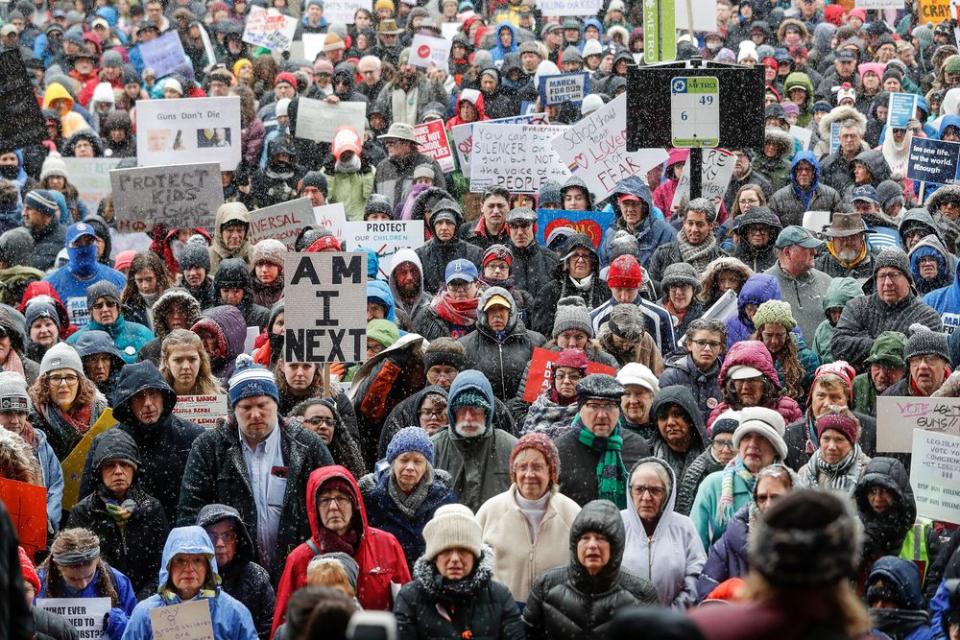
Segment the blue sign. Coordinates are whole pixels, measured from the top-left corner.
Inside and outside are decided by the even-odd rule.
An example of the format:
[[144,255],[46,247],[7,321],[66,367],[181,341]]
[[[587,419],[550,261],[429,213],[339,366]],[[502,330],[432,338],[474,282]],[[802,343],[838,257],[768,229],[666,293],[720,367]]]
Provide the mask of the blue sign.
[[570,227],[577,233],[586,234],[591,240],[595,249],[599,249],[605,231],[613,225],[615,216],[612,211],[597,210],[589,211],[579,211],[544,209],[538,209],[537,240],[542,246],[546,246],[546,239],[556,227]]
[[192,78],[193,69],[190,60],[186,57],[177,29],[172,29],[163,35],[149,42],[144,42],[139,45],[144,66],[153,70],[156,78],[162,78],[177,71],[184,72],[188,67],[190,71],[189,77]]
[[958,179],[957,174],[958,160],[960,160],[960,143],[948,142],[932,139],[914,137],[909,152],[907,175],[910,179],[941,184],[953,183]]
[[590,92],[590,77],[587,72],[543,76],[539,78],[539,90],[541,105],[545,106],[558,105],[566,103],[580,103]]
[[917,103],[919,96],[909,93],[893,93],[889,96],[887,126],[894,128],[901,129],[906,129],[910,120],[915,119]]

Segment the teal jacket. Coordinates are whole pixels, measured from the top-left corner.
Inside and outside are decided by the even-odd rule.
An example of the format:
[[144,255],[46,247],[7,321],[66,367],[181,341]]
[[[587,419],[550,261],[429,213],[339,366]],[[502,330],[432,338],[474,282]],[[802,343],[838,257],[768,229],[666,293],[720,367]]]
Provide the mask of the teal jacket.
[[85,326],[73,334],[66,340],[67,344],[74,345],[86,331],[95,330],[104,331],[111,336],[125,363],[130,364],[137,362],[140,350],[155,337],[154,333],[144,325],[130,321],[126,321],[121,312],[113,325],[103,325],[91,319]]
[[[717,508],[721,495],[722,482],[724,469],[710,474],[703,481],[698,489],[690,515],[700,537],[705,549],[707,549],[722,536],[729,521],[721,523],[718,517]],[[734,478],[733,507],[730,511],[731,515],[750,502],[752,490],[742,478],[735,474]]]

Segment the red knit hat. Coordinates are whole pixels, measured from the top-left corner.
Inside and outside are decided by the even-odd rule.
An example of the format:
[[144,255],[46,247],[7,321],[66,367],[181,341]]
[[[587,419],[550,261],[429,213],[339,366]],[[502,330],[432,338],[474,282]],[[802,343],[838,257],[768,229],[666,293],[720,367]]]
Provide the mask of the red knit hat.
[[829,413],[822,416],[816,420],[816,433],[817,431],[818,441],[826,430],[834,430],[842,434],[852,444],[858,443],[860,428],[859,423],[855,419],[845,415]]
[[22,546],[18,546],[18,551],[21,571],[24,581],[33,586],[35,593],[39,593],[41,588],[41,583],[33,563],[25,551]]
[[336,236],[330,235],[326,235],[319,238],[310,245],[305,251],[309,253],[320,252],[327,250],[342,251],[340,243]]
[[632,255],[627,254],[617,257],[610,265],[608,272],[608,286],[611,288],[638,288],[642,285],[643,279],[643,271],[637,259]]
[[297,89],[298,85],[296,78],[292,73],[288,72],[282,72],[276,75],[275,81],[275,85],[280,83],[285,82],[289,84],[295,89]]
[[839,360],[831,363],[824,364],[818,367],[815,371],[808,395],[808,404],[810,403],[815,385],[821,377],[828,375],[834,376],[840,379],[846,385],[849,402],[849,406],[853,407],[854,397],[853,382],[856,375],[855,369],[845,361]]
[[525,435],[518,440],[511,453],[509,462],[511,474],[516,456],[524,449],[534,449],[540,452],[544,457],[550,469],[550,479],[553,484],[558,484],[559,480],[560,466],[560,461],[558,451],[555,444],[549,437],[542,433],[533,432]]
[[555,367],[561,367],[577,369],[583,372],[587,370],[588,360],[586,353],[580,349],[563,349],[554,364]]

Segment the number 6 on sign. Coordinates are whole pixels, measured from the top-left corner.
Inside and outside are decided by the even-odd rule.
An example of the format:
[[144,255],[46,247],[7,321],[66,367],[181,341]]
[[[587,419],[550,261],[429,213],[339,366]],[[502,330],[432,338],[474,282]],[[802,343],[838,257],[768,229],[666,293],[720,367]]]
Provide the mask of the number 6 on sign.
[[719,85],[718,78],[714,76],[703,76],[699,77],[674,77],[671,83],[671,134],[673,146],[685,148],[700,147],[712,148],[719,145]]

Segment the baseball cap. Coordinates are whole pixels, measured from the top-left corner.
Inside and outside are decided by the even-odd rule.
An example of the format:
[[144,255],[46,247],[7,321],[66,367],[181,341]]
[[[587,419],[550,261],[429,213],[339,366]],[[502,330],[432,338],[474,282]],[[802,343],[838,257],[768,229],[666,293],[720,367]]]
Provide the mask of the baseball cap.
[[873,186],[868,184],[866,185],[861,185],[854,188],[852,192],[852,201],[857,201],[857,200],[875,203],[879,204],[879,199],[876,188]]
[[483,306],[483,310],[486,311],[495,306],[501,306],[509,309],[513,309],[513,304],[504,296],[495,294],[490,297]]
[[804,248],[811,249],[816,249],[821,247],[824,243],[820,240],[809,230],[803,227],[795,225],[791,225],[784,228],[779,234],[776,240],[775,246],[782,249],[791,246],[798,245]]
[[471,261],[464,259],[457,259],[449,262],[445,270],[445,283],[449,284],[455,280],[459,280],[469,282],[475,282],[478,277],[478,272],[477,268]]
[[844,48],[838,51],[835,55],[835,60],[848,61],[853,61],[857,59],[854,52],[849,49]]
[[744,380],[759,377],[763,375],[761,371],[753,367],[742,365],[736,365],[731,367],[727,374],[727,378],[731,380]]
[[83,236],[96,237],[96,234],[92,226],[83,222],[79,222],[70,226],[67,230],[65,238],[65,242],[66,246],[70,246],[78,239]]

